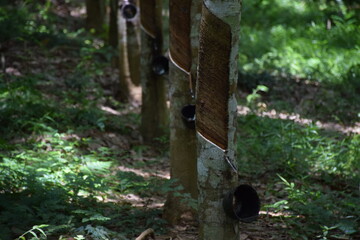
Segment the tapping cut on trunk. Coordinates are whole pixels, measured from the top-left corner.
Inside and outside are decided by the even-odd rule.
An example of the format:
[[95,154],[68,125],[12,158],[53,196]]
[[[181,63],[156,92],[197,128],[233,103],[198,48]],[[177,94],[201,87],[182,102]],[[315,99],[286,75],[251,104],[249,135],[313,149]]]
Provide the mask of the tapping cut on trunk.
[[191,29],[191,0],[182,0],[180,1],[170,1],[170,16],[171,14],[170,23],[170,53],[172,61],[180,68],[185,72],[189,73],[191,69],[192,60],[191,49],[191,41],[190,37]]
[[155,39],[161,35],[161,29],[158,28],[157,17],[158,19],[157,13],[157,9],[155,8],[160,7],[156,4],[157,0],[140,0],[140,9],[142,9],[141,14],[141,25],[144,31],[150,36]]
[[231,30],[230,26],[210,12],[204,4],[202,12],[203,16],[200,25],[200,38],[199,61],[197,100],[196,106],[197,112],[197,121],[196,123],[198,132],[204,137],[222,149],[226,149],[228,145],[228,117],[229,83],[229,61],[231,50]]

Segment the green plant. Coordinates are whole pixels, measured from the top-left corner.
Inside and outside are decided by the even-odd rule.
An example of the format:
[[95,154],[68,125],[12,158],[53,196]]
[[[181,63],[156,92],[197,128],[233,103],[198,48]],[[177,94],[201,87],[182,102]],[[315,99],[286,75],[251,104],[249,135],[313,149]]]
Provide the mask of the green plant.
[[322,227],[322,235],[318,235],[317,238],[323,240],[327,240],[328,238],[329,231],[336,229],[336,226],[331,227],[323,226]]
[[197,211],[198,207],[198,200],[191,197],[191,194],[187,193],[183,193],[177,192],[175,190],[174,195],[176,197],[182,198],[181,199],[180,203],[184,204],[194,210]]
[[118,186],[115,188],[120,192],[125,194],[129,193],[133,193],[137,194],[142,193],[146,193],[146,191],[145,190],[149,188],[150,182],[146,181],[144,177],[139,176],[132,172],[123,172],[119,171],[117,174],[117,177],[119,180]]
[[[300,126],[292,121],[267,118],[250,114],[239,119],[238,156],[238,164],[242,174],[247,177],[251,176],[256,181],[264,177],[268,186],[268,194],[277,196],[279,200],[265,205],[265,209],[283,214],[282,221],[288,226],[289,232],[294,239],[312,239],[316,236],[329,237],[351,236],[358,233],[357,229],[360,225],[360,219],[352,213],[360,211],[358,188],[359,176],[359,154],[358,150],[360,146],[358,135],[343,136],[339,134],[326,132],[313,125]],[[272,190],[272,186],[280,184],[275,179],[279,175],[283,189],[279,191]],[[331,226],[327,233],[324,226]]]
[[[40,240],[45,238],[46,240],[47,236],[46,233],[41,229],[49,226],[47,225],[37,225],[35,226],[34,226],[29,230],[24,233],[15,240],[24,240],[28,239],[25,237],[28,235],[32,235],[31,240]],[[38,236],[39,235],[35,232],[39,232],[40,235]]]
[[[285,222],[289,227],[294,228],[289,232],[295,237],[300,235],[310,237],[322,231],[322,234],[317,236],[317,238],[324,239],[329,239],[326,237],[345,237],[358,232],[357,227],[359,224],[359,219],[351,215],[353,211],[359,211],[359,207],[352,208],[360,201],[349,197],[351,196],[344,193],[339,195],[334,192],[321,190],[321,186],[313,183],[310,185],[307,180],[303,179],[299,182],[303,186],[298,186],[294,182],[290,182],[283,177],[279,175],[279,177],[285,186],[285,189],[288,195],[288,200],[282,200],[274,204],[266,206],[268,208],[274,208],[279,210],[286,209],[287,212],[291,214]],[[351,207],[340,206],[337,201],[344,201],[343,196],[346,196],[345,201],[351,202]],[[305,221],[301,220],[305,217]]]
[[12,7],[8,6],[4,6],[0,5],[0,42],[4,42],[14,38],[21,38],[23,35],[25,31],[26,21],[26,16],[28,13],[27,9],[23,7],[17,8]]
[[[112,239],[110,237],[109,230],[101,226],[98,226],[94,227],[91,225],[86,225],[88,226],[78,228],[76,231],[78,233],[85,233],[85,236],[90,236],[94,239],[103,240],[108,240]],[[78,237],[82,236],[83,235],[78,235]]]
[[[111,162],[99,159],[107,159],[106,156],[82,153],[77,149],[83,142],[76,139],[67,139],[65,134],[61,134],[54,132],[43,137],[40,141],[33,141],[33,148],[24,149],[24,146],[17,146],[20,150],[16,149],[7,153],[1,153],[0,170],[1,174],[0,179],[0,185],[3,191],[0,195],[0,205],[3,210],[0,214],[0,225],[8,227],[19,225],[24,226],[38,222],[45,222],[49,223],[49,232],[53,231],[60,225],[66,225],[71,228],[74,217],[78,212],[74,208],[86,204],[85,196],[90,200],[108,189],[106,181],[102,176],[109,173]],[[84,210],[80,217],[82,222],[105,221],[107,218],[99,214],[86,215]],[[21,215],[21,220],[17,217]]]
[[[360,62],[359,51],[360,34],[359,27],[358,9],[341,1],[298,1],[276,0],[274,1],[244,1],[243,5],[241,35],[242,40],[239,49],[239,62],[241,77],[239,81],[247,86],[246,91],[250,91],[260,84],[266,85],[272,93],[270,98],[262,99],[266,107],[270,106],[278,111],[295,112],[309,118],[324,121],[334,121],[342,123],[356,122],[356,115],[359,111],[359,106],[355,103],[359,101],[357,68]],[[302,91],[303,87],[299,86],[299,79],[308,84],[310,92]],[[263,75],[270,75],[274,79],[269,83]],[[311,83],[317,87],[318,91],[311,87]],[[251,93],[248,98],[257,97]],[[294,87],[297,92],[293,91]]]
[[344,76],[349,69],[359,63],[360,58],[354,53],[358,51],[358,43],[360,39],[358,19],[355,18],[355,12],[346,9],[342,16],[332,15],[330,17],[334,23],[333,27],[329,30],[325,25],[329,18],[326,13],[318,9],[321,4],[308,1],[298,1],[276,0],[270,4],[269,1],[253,2],[244,1],[242,24],[242,38],[240,50],[241,67],[243,72],[250,72],[269,71],[280,74],[285,73],[303,77],[317,81],[340,82],[344,80]]
[[247,104],[253,108],[254,108],[256,104],[259,100],[261,97],[262,96],[258,93],[262,92],[265,93],[269,91],[269,88],[266,86],[262,85],[258,85],[255,89],[253,89],[252,93],[248,95],[247,94],[246,100]]

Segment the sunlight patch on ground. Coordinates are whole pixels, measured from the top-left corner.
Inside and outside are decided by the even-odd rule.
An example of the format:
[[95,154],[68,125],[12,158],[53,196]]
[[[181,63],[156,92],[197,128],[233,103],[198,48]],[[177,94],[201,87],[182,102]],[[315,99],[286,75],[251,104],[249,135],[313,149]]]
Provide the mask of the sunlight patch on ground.
[[259,214],[261,215],[265,215],[267,217],[291,217],[300,218],[304,218],[304,216],[298,215],[294,215],[289,213],[283,212],[278,212],[264,211],[260,211]]
[[121,116],[126,115],[132,113],[134,113],[136,109],[134,107],[130,107],[130,106],[126,108],[123,110],[119,111],[107,106],[102,106],[104,105],[98,107],[100,108],[100,109],[105,112],[112,115]]
[[141,207],[152,208],[162,208],[164,205],[164,201],[163,199],[159,199],[154,197],[150,198],[144,198],[134,194],[125,194],[127,195],[122,195],[125,201],[130,202],[133,207]]
[[139,176],[146,178],[151,177],[157,177],[165,179],[170,179],[170,175],[168,171],[156,170],[156,172],[151,172],[143,171],[142,169],[138,169],[130,168],[123,166],[118,166],[117,169],[124,172],[130,172],[134,173]]
[[[337,123],[329,122],[325,122],[310,120],[312,119],[302,118],[299,114],[291,113],[287,113],[277,112],[276,110],[272,109],[273,110],[265,111],[256,111],[254,112],[257,116],[266,117],[274,119],[290,120],[301,125],[305,125],[314,124],[318,127],[325,130],[343,132],[341,133],[350,134],[354,133],[356,134],[360,134],[360,122],[358,122],[353,126],[345,126]],[[247,106],[238,105],[237,110],[238,110],[238,114],[243,116],[247,115],[251,112],[250,108],[246,107]]]
[[141,86],[136,86],[132,85],[130,88],[130,93],[133,99],[133,103],[135,106],[139,106],[141,104],[142,96],[142,90]]
[[122,112],[113,109],[109,107],[105,106],[100,106],[100,109],[105,112],[110,114],[118,116],[124,115],[127,113],[124,111],[120,111]]
[[72,17],[81,18],[86,16],[86,10],[85,6],[81,6],[83,7],[72,7],[70,10],[70,14]]
[[146,198],[139,196],[135,194],[121,194],[109,193],[107,197],[105,199],[101,196],[96,196],[96,197],[99,202],[118,203],[123,204],[124,201],[129,204],[133,207],[142,208],[144,207],[154,209],[163,207],[165,202],[164,198],[158,197],[160,196],[155,196],[150,198]]
[[16,76],[22,76],[21,72],[16,68],[11,67],[7,67],[5,70],[5,73],[9,75]]

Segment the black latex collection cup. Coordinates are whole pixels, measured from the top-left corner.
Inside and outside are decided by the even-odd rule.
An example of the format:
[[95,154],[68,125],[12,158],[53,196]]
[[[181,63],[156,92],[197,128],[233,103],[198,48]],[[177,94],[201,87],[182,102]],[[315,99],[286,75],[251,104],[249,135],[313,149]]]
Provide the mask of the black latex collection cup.
[[168,73],[169,69],[169,59],[164,56],[158,56],[154,58],[152,62],[152,69],[155,74],[159,76],[163,75],[167,73]]
[[195,129],[195,118],[196,120],[195,113],[195,106],[194,104],[190,104],[185,106],[181,109],[181,113],[182,119],[186,127],[190,129]]
[[124,3],[120,6],[121,10],[121,14],[123,18],[125,18],[127,20],[131,20],[136,17],[136,16],[138,13],[138,9],[136,5],[135,4],[128,1],[124,1]]
[[258,195],[255,189],[249,185],[243,184],[230,191],[224,196],[223,201],[223,207],[226,214],[233,219],[239,220],[239,221],[248,223],[254,221],[258,218],[260,209],[260,200]]

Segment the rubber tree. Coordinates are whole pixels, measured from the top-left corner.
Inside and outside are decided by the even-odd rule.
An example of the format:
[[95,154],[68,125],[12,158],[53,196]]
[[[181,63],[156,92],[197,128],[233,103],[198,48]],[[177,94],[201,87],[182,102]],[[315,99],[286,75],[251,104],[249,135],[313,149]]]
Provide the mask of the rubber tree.
[[[116,52],[118,49],[119,40],[118,27],[118,14],[119,0],[109,0],[109,10],[110,8],[109,15],[109,28],[108,43]],[[112,67],[116,68],[117,67],[119,66],[119,58],[117,54],[115,56],[115,53],[113,57],[112,55],[111,63]]]
[[129,68],[131,79],[131,81],[134,85],[139,86],[141,81],[140,75],[141,71],[139,71],[140,67],[140,61],[141,57],[140,46],[141,39],[140,34],[140,26],[139,21],[128,21],[127,24],[127,46],[128,54]]
[[110,0],[109,5],[110,6],[109,43],[113,48],[118,48],[119,53],[119,57],[112,60],[112,64],[119,67],[119,71],[120,85],[116,95],[116,98],[121,101],[126,102],[130,101],[132,97],[130,91],[132,84],[139,85],[140,79],[140,23],[139,5],[137,1]]
[[109,32],[108,41],[109,45],[116,49],[118,45],[118,27],[117,23],[118,19],[118,14],[119,0],[109,0],[109,10],[110,8],[109,17]]
[[95,33],[98,34],[102,32],[103,32],[103,26],[105,22],[106,8],[106,1],[102,0],[86,0],[86,11],[87,15],[86,20],[86,24],[88,29],[95,29]]
[[237,85],[237,65],[240,24],[240,18],[241,0],[204,0],[200,25],[198,78],[196,90],[196,123],[198,143],[198,160],[197,167],[198,171],[199,203],[199,240],[226,240],[239,239],[239,231],[237,222],[226,216],[222,206],[222,200],[225,194],[236,185],[237,177],[231,166],[235,165],[235,142],[236,122],[237,102],[235,96]]
[[144,141],[150,143],[155,139],[164,136],[169,121],[167,105],[166,104],[166,87],[164,75],[156,74],[153,67],[153,63],[156,58],[162,56],[163,41],[162,34],[162,0],[140,0],[141,18],[140,16],[142,29],[141,36],[141,83],[142,89],[141,128],[140,128]]
[[[140,56],[141,33],[140,26],[139,2],[140,0],[134,0],[127,3],[135,8],[133,13],[129,13],[129,10],[127,14],[123,10],[123,15],[128,15],[128,18],[126,22],[127,49],[128,60],[129,66],[129,70],[132,83],[137,86],[140,85]],[[136,13],[134,12],[136,8]]]
[[119,65],[119,89],[118,93],[116,97],[119,100],[123,102],[129,102],[131,99],[130,89],[131,85],[131,79],[129,67],[128,54],[127,47],[128,49],[127,42],[127,32],[126,25],[127,27],[126,21],[127,21],[123,16],[122,18],[121,8],[117,7],[117,19],[118,35]]
[[[170,150],[171,178],[179,181],[176,183],[183,187],[182,193],[190,194],[191,198],[197,199],[198,195],[197,184],[197,147],[196,132],[191,123],[186,124],[183,119],[182,110],[186,108],[192,108],[195,103],[194,95],[195,90],[196,72],[198,49],[198,34],[201,10],[201,0],[169,0],[170,17],[169,21],[170,39],[170,71],[169,75],[170,81]],[[188,205],[183,203],[183,198],[169,194],[165,206],[164,216],[170,223],[175,224],[179,219],[182,213],[192,210]]]

